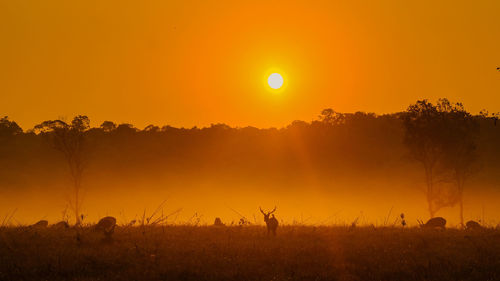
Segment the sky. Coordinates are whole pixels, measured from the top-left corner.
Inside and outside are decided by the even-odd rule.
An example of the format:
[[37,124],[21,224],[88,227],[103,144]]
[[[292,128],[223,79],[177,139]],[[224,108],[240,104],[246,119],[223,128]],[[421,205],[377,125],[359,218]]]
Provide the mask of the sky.
[[[424,98],[432,100],[443,97],[462,102],[474,114],[485,108],[492,112],[500,111],[500,59],[500,1],[279,1],[214,1],[46,0],[0,0],[0,114],[9,116],[26,130],[45,120],[72,117],[79,114],[88,115],[95,127],[105,120],[134,124],[141,129],[149,124],[189,127],[223,123],[233,126],[282,127],[295,120],[313,121],[324,107],[343,112],[367,111],[381,114],[402,111],[411,103]],[[267,76],[274,72],[282,74],[285,84],[279,91],[273,90],[266,84]]]

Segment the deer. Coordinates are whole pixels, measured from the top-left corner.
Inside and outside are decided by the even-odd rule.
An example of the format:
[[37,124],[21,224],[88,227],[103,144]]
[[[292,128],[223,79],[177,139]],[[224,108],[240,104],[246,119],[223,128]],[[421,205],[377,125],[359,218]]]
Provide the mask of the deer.
[[37,222],[36,223],[31,225],[32,228],[46,228],[48,225],[48,221],[46,220],[41,220]]
[[116,218],[109,216],[108,216],[99,220],[99,222],[95,225],[94,230],[95,231],[101,232],[105,235],[105,239],[110,240],[111,240],[111,236],[114,232],[114,231],[116,224]]
[[68,223],[69,222],[63,221],[61,221],[51,226],[54,228],[57,229],[66,229],[70,227]]
[[466,223],[466,230],[481,230],[483,229],[483,225],[482,227],[478,222],[471,220]]
[[225,226],[225,225],[219,217],[216,217],[213,225],[216,226]]
[[[279,223],[278,222],[273,213],[276,211],[276,205],[275,208],[271,211],[266,213],[259,206],[260,211],[264,216],[264,220],[266,224],[267,228],[267,233],[268,235],[272,233],[274,237],[275,235],[276,237],[276,231]],[[272,215],[272,216],[269,215],[273,214]]]
[[446,219],[445,219],[441,217],[435,217],[430,219],[424,224],[423,221],[417,219],[417,221],[419,224],[421,228],[440,228],[444,229],[446,224]]

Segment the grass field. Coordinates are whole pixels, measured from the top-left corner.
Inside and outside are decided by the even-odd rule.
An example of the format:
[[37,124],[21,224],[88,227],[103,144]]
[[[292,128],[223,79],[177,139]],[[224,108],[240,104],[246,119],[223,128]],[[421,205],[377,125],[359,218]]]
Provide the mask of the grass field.
[[279,228],[277,237],[267,237],[264,227],[157,226],[153,227],[117,227],[111,241],[105,241],[102,234],[93,232],[89,227],[81,229],[79,240],[74,229],[36,229],[24,227],[10,227],[0,229],[0,280],[500,280],[500,230],[488,230],[472,232],[453,229],[442,230],[360,227],[353,229],[342,227],[285,226]]

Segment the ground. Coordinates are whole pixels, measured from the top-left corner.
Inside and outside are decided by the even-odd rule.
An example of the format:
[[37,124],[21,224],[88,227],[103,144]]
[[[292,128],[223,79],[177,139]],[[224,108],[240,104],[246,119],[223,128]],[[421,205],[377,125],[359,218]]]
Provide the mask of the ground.
[[235,227],[192,226],[134,227],[118,227],[115,231],[112,241],[103,239],[103,234],[94,232],[88,227],[79,230],[80,236],[75,229],[64,229],[13,227],[0,229],[0,280],[442,280],[500,280],[500,230],[486,230],[473,232],[454,229],[438,230],[362,227],[351,229],[347,227],[284,226],[279,228],[277,237],[267,236],[263,226]]

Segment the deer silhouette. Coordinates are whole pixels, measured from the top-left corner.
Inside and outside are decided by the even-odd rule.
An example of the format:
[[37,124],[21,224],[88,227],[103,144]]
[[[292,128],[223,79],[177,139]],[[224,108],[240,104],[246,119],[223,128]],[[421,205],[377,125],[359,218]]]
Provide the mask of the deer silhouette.
[[46,220],[41,220],[37,222],[36,223],[31,225],[32,228],[46,228],[48,225],[48,221]]
[[63,221],[61,221],[51,226],[54,228],[57,229],[66,229],[70,227],[68,223],[69,222]]
[[274,237],[275,235],[276,237],[276,231],[279,223],[278,222],[273,213],[276,211],[276,207],[271,211],[266,213],[259,206],[259,208],[261,212],[264,216],[264,220],[266,224],[267,228],[267,233],[268,235],[272,233]]
[[466,223],[466,229],[469,230],[482,230],[484,227],[479,223],[475,221],[471,220]]
[[116,218],[109,216],[108,216],[99,220],[99,222],[95,225],[94,230],[98,232],[102,232],[105,236],[105,239],[111,241],[111,237],[114,232],[114,231],[116,224]]
[[445,219],[441,217],[435,217],[430,219],[424,224],[422,221],[418,220],[417,221],[420,225],[421,228],[440,228],[444,229],[446,224],[446,219]]
[[225,225],[219,217],[216,217],[214,222],[214,226],[225,226]]

